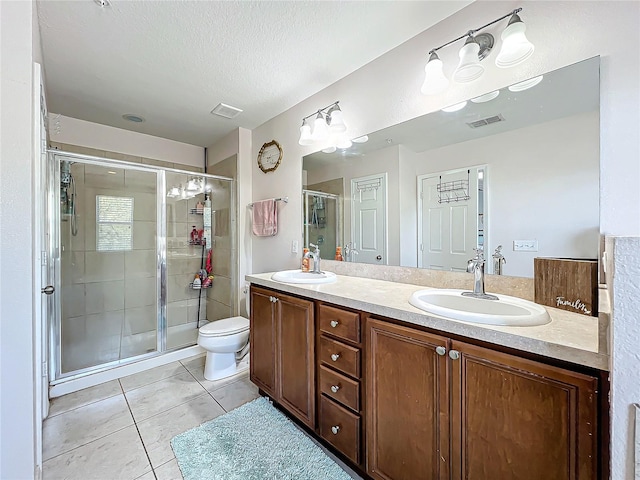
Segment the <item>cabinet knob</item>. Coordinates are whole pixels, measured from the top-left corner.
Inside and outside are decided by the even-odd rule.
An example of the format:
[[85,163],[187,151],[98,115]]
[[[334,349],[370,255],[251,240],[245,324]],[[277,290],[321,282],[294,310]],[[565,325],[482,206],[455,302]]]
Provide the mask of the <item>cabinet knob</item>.
[[336,361],[340,358],[340,354],[332,354],[331,357],[332,361]]
[[336,425],[331,427],[331,430],[334,435],[336,435],[338,434],[340,430],[340,426]]
[[460,352],[456,350],[450,350],[449,353],[449,357],[454,360],[456,360],[460,358]]
[[435,350],[437,354],[441,356],[445,355],[446,351],[446,348],[443,346],[437,346]]
[[275,303],[279,300],[276,297],[272,296],[269,297],[269,298],[272,303]]
[[332,385],[331,387],[331,391],[334,393],[336,393],[340,390],[340,386],[338,385]]
[[339,322],[337,320],[333,320],[330,322],[330,326],[333,328],[336,328],[338,326]]

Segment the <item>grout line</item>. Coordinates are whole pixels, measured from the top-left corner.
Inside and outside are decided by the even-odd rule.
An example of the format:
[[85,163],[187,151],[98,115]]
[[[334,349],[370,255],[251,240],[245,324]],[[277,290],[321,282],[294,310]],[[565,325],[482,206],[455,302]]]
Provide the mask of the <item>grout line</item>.
[[134,416],[128,399],[125,394],[124,389],[121,384],[122,393],[125,399],[126,403],[134,422],[134,424],[144,451],[149,463],[150,468],[153,473],[154,478],[157,480],[156,474],[145,444],[143,440],[136,420]]
[[204,388],[206,392],[220,407],[225,413],[229,413],[227,411],[213,395],[212,392],[205,388],[202,384],[195,376],[190,370],[189,372],[196,381]]
[[205,390],[206,391],[184,402],[175,405],[168,408],[167,409],[140,420],[136,422],[134,416],[134,421],[137,425],[137,423],[142,423],[157,416],[165,413],[173,409],[191,402],[209,393]]
[[[115,397],[115,396],[120,395],[120,393],[116,393],[106,397],[93,400],[85,404],[79,405],[77,406],[64,411],[52,414],[49,414],[45,420],[57,417],[57,416],[65,414],[70,412],[104,400]],[[63,397],[59,397],[57,398],[61,398]],[[70,395],[73,393],[69,394]]]
[[[154,384],[174,377],[180,375],[182,375],[186,372],[179,372],[172,375],[158,379],[154,381],[140,385],[126,391],[125,392],[125,393],[129,393],[134,391],[135,390],[149,386]],[[138,372],[140,373],[144,373],[152,370],[154,369],[150,369],[143,372]],[[185,365],[180,365],[188,372],[190,371],[183,366]],[[120,381],[120,384],[124,392],[124,387]],[[125,377],[120,377],[123,378],[127,378]]]

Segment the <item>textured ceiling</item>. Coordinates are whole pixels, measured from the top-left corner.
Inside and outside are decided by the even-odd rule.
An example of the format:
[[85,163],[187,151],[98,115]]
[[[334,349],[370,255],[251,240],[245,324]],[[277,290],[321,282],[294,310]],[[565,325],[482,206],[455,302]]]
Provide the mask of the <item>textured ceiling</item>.
[[[459,10],[472,1],[137,1],[111,0],[111,7],[101,8],[92,0],[67,1],[39,0],[37,5],[43,48],[49,110],[68,116],[202,146],[210,145],[238,126],[253,129]],[[216,117],[209,113],[220,101],[245,110],[235,120]],[[136,125],[120,118],[127,112],[146,117],[146,122]]]

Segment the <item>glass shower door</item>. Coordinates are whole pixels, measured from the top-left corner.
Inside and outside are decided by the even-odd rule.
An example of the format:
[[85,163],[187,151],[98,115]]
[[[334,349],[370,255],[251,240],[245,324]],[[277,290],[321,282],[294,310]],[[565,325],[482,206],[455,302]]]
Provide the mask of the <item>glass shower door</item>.
[[58,193],[57,225],[58,251],[52,252],[56,267],[57,285],[61,285],[61,294],[56,296],[57,319],[53,334],[59,336],[52,343],[57,350],[56,378],[77,374],[97,366],[117,364],[123,360],[158,351],[160,346],[158,334],[159,316],[160,268],[157,225],[161,224],[158,217],[158,192],[162,185],[161,173],[151,169],[117,166],[71,156],[55,155],[56,176],[53,190]]

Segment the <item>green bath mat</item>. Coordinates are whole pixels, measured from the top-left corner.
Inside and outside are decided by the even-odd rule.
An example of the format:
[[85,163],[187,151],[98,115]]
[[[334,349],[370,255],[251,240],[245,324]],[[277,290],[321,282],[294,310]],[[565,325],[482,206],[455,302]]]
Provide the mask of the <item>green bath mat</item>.
[[351,476],[343,470],[287,418],[272,406],[267,398],[259,398],[215,419],[174,437],[171,442],[180,469],[185,480],[351,480]]

